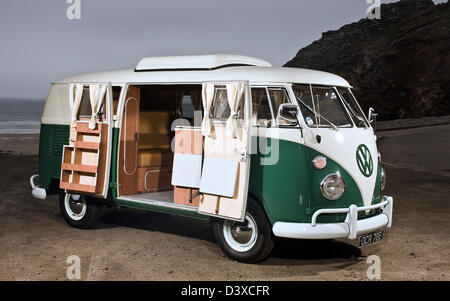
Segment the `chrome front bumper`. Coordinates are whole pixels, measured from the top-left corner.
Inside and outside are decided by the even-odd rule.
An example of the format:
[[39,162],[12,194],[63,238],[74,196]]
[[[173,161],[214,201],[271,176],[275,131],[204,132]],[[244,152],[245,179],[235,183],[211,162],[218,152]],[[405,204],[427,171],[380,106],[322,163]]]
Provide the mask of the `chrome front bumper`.
[[[335,239],[340,238],[355,239],[359,235],[372,232],[382,228],[390,228],[392,224],[393,198],[384,195],[382,201],[378,204],[369,206],[359,207],[352,205],[347,208],[325,209],[320,209],[314,213],[311,223],[298,223],[276,222],[273,226],[273,232],[275,236],[280,237],[302,239]],[[335,214],[337,213],[347,213],[345,221],[341,223],[317,223],[318,216],[324,214]],[[358,220],[358,212],[363,211],[372,210],[374,209],[382,209],[381,213],[375,216]]]

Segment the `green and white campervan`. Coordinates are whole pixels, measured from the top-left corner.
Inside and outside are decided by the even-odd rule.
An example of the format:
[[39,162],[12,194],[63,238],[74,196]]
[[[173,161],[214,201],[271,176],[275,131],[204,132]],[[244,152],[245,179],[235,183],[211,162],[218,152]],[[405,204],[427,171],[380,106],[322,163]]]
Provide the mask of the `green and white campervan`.
[[39,173],[30,179],[33,197],[44,199],[50,194],[59,194],[62,215],[69,225],[80,228],[91,228],[100,216],[102,206],[128,207],[192,217],[211,222],[218,243],[226,256],[244,262],[257,262],[266,258],[273,248],[276,237],[300,239],[360,239],[361,246],[381,240],[384,228],[391,227],[393,198],[382,195],[385,179],[371,122],[373,111],[366,118],[352,93],[350,84],[341,77],[325,72],[292,68],[274,68],[268,62],[255,58],[233,55],[205,55],[201,56],[151,57],[142,59],[135,69],[77,75],[59,80],[51,85],[41,121],[39,156]]

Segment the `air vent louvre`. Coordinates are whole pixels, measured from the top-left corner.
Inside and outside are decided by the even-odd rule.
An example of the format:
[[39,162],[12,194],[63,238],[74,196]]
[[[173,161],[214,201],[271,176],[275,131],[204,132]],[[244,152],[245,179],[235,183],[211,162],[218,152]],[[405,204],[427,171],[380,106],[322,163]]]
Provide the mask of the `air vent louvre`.
[[50,155],[53,156],[61,157],[62,156],[63,146],[67,144],[68,144],[69,130],[69,128],[65,126],[59,126],[57,127],[53,127],[51,128]]

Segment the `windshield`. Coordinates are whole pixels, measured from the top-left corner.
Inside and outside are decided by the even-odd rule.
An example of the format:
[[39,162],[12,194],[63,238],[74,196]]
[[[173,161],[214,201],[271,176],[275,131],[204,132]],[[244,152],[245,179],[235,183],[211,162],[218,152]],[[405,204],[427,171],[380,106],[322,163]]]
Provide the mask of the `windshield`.
[[347,107],[352,119],[357,127],[369,127],[369,125],[362,111],[353,94],[349,88],[338,88],[338,91],[344,103]]
[[352,123],[343,105],[335,88],[331,87],[313,86],[305,84],[294,84],[292,87],[303,116],[307,125],[310,127],[352,127]]

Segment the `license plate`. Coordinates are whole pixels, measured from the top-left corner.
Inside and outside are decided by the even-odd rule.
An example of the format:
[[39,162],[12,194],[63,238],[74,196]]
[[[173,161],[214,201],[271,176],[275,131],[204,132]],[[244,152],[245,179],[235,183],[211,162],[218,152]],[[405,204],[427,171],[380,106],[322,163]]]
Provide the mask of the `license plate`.
[[364,247],[374,243],[382,240],[384,231],[383,229],[370,233],[360,236],[359,243],[359,247]]

